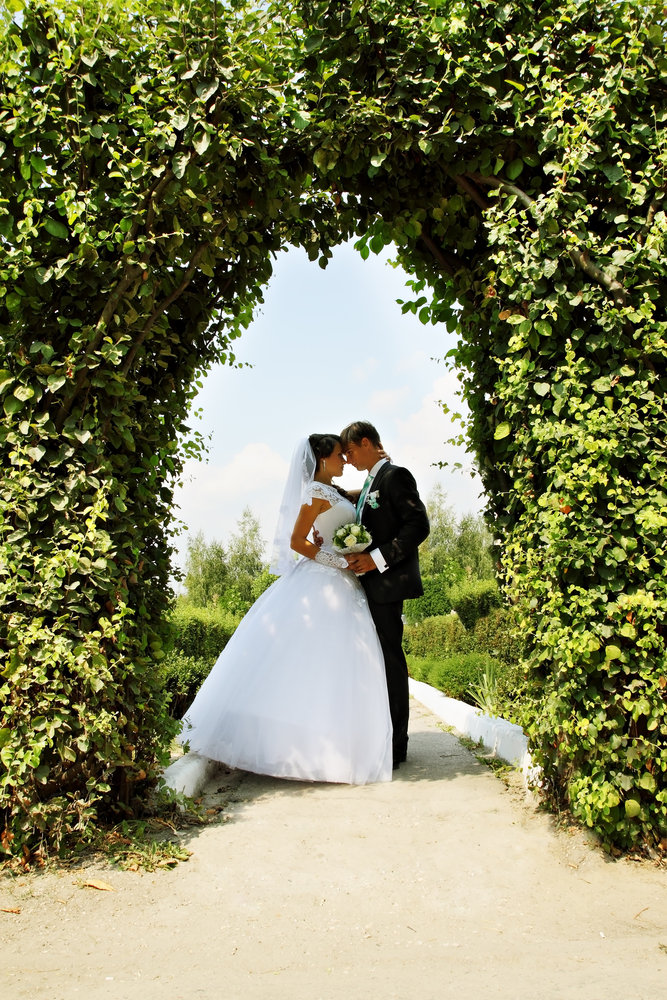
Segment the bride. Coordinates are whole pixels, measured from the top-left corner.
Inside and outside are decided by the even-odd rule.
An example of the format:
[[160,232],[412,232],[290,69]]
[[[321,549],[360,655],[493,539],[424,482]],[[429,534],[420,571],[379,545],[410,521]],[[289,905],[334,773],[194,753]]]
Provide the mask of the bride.
[[[383,657],[361,585],[341,555],[335,553],[330,541],[337,527],[355,520],[355,506],[331,482],[343,472],[345,461],[339,436],[313,434],[296,447],[281,507],[271,568],[280,577],[252,606],[227,644],[183,719],[184,726],[179,739],[199,755],[245,770],[289,779],[357,784],[392,780],[392,734]],[[313,527],[324,540],[321,549],[308,539]]]

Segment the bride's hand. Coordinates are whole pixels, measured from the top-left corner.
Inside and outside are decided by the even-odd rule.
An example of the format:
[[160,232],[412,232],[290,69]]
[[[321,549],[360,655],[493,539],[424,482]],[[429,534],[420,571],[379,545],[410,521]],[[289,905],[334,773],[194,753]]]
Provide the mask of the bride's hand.
[[381,446],[379,450],[379,456],[381,459],[385,459],[385,458],[391,461],[391,457],[385,450],[382,446]]

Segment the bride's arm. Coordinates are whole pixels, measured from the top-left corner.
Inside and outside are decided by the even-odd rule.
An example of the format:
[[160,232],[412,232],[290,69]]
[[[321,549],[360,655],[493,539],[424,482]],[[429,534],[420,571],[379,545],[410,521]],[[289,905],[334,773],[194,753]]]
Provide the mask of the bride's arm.
[[317,554],[320,548],[308,539],[315,520],[320,514],[331,506],[326,500],[315,498],[308,504],[304,504],[299,511],[293,530],[290,543],[292,550],[313,560]]
[[307,537],[313,527],[316,517],[331,506],[330,502],[315,497],[312,502],[302,506],[296,521],[291,538],[291,548],[300,554],[305,556],[331,568],[344,571],[349,569],[346,558],[330,552],[321,551],[318,545],[310,541]]

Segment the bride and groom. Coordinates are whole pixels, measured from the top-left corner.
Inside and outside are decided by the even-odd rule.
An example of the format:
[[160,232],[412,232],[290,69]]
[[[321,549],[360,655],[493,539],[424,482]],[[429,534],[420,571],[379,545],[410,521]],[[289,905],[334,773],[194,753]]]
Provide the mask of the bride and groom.
[[[296,446],[278,518],[271,570],[280,576],[251,607],[218,659],[184,717],[181,740],[199,755],[248,771],[299,780],[357,784],[391,780],[392,770],[407,758],[409,697],[407,667],[402,648],[402,601],[422,594],[417,548],[430,532],[427,514],[410,471],[392,464],[383,450],[377,430],[367,422],[355,422],[339,435],[313,434]],[[372,540],[367,551],[343,555],[332,546],[333,533],[340,527],[356,520],[367,528]],[[332,482],[342,474],[346,461],[369,474],[356,503]]]

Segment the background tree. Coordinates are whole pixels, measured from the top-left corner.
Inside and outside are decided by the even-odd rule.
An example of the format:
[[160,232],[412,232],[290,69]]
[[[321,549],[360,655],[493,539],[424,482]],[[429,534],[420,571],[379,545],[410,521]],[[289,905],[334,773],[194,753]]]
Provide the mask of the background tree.
[[187,540],[185,582],[187,600],[196,606],[204,607],[220,603],[244,613],[264,588],[258,581],[268,571],[264,561],[264,542],[259,521],[250,508],[246,507],[237,523],[237,529],[224,544],[215,540],[207,542],[200,531]]
[[232,534],[227,546],[227,562],[229,577],[229,583],[238,593],[242,601],[250,605],[254,599],[253,590],[254,581],[265,570],[264,553],[265,542],[261,535],[260,522],[247,506],[237,524],[237,531]]
[[216,541],[206,542],[202,531],[187,539],[184,583],[188,601],[197,606],[203,607],[214,603],[227,588],[229,577],[226,552],[222,544]]
[[452,558],[456,535],[456,520],[453,510],[447,505],[445,492],[439,484],[431,490],[426,501],[430,525],[430,534],[420,547],[420,565],[422,576],[436,576],[442,573],[448,573],[451,577],[452,584],[460,575],[460,570]]

